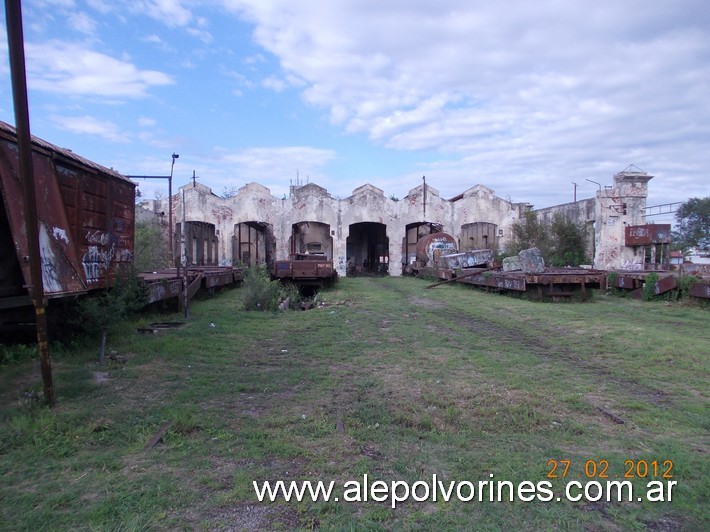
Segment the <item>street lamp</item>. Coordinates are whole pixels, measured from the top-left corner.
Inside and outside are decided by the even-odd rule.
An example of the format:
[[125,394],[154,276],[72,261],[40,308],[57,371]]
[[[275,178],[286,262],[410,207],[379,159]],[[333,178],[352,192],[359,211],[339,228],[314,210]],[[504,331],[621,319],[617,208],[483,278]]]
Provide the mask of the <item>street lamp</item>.
[[168,179],[169,183],[169,244],[171,267],[174,267],[175,262],[174,258],[173,227],[173,207],[172,202],[173,198],[172,193],[172,182],[175,160],[179,158],[179,154],[173,153],[172,156],[171,171],[169,176],[130,175],[125,176],[132,179]]

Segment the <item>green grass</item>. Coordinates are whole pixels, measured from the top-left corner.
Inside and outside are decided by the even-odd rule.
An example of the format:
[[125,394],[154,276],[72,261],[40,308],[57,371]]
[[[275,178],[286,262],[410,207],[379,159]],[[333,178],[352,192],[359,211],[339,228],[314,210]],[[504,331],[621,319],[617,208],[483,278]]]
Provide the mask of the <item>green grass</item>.
[[[670,303],[647,303],[598,295],[588,304],[544,304],[490,294],[451,284],[425,291],[426,281],[405,278],[345,279],[322,296],[327,305],[307,312],[244,312],[241,292],[235,289],[192,304],[190,321],[183,327],[158,335],[139,335],[131,322],[109,340],[109,348],[126,357],[126,363],[96,367],[95,348],[53,355],[58,405],[48,410],[22,394],[42,388],[33,360],[4,366],[0,381],[0,527],[11,529],[291,529],[295,528],[418,529],[698,529],[708,524],[710,495],[708,388],[710,342],[707,310]],[[251,481],[309,479],[337,482],[340,495],[347,480],[428,481],[434,473],[442,481],[508,480],[514,482],[547,480],[549,459],[572,461],[567,480],[584,480],[584,462],[608,460],[611,480],[624,473],[626,460],[673,460],[673,502],[405,502],[392,509],[387,502],[257,502]],[[166,422],[172,423],[161,444],[146,451],[147,440]],[[94,382],[95,371],[108,373],[106,383]],[[553,481],[555,495],[562,492],[563,480]]]

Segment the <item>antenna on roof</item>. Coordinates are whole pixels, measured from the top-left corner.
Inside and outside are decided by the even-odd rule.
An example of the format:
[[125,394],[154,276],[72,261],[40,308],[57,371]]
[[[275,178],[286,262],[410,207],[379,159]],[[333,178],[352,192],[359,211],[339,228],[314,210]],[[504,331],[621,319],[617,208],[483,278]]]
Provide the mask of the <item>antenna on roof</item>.
[[636,165],[634,164],[630,164],[621,172],[631,172],[635,171],[641,173],[646,173]]

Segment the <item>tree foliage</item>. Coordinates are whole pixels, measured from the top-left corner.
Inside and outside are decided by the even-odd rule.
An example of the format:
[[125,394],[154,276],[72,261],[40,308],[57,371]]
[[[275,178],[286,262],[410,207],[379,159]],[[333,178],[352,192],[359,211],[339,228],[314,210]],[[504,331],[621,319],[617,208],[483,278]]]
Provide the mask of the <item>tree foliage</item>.
[[224,186],[223,189],[222,194],[219,196],[224,199],[229,199],[234,197],[238,194],[239,190],[239,187],[235,186]]
[[586,244],[587,236],[582,226],[576,224],[560,213],[555,214],[551,221],[540,220],[534,211],[526,211],[523,220],[512,225],[513,238],[507,249],[508,255],[517,254],[522,250],[537,247],[541,252],[547,264],[554,266],[575,266],[589,262],[589,258],[586,255]]
[[549,263],[554,266],[576,266],[589,262],[586,252],[586,235],[582,226],[575,224],[560,213],[554,216],[550,226],[550,230],[551,234]]
[[676,220],[678,224],[677,230],[673,232],[673,241],[676,247],[680,249],[686,249],[694,247],[704,250],[710,249],[710,196],[703,198],[691,198],[681,205],[676,214]]
[[512,225],[513,237],[512,241],[508,248],[509,254],[516,254],[525,249],[536,247],[542,251],[545,257],[545,251],[549,249],[548,238],[548,234],[534,211],[529,210],[524,213],[523,220]]
[[135,230],[134,250],[133,265],[134,271],[139,272],[151,271],[170,266],[169,262],[169,251],[167,239],[159,225],[150,221],[141,221],[136,223]]

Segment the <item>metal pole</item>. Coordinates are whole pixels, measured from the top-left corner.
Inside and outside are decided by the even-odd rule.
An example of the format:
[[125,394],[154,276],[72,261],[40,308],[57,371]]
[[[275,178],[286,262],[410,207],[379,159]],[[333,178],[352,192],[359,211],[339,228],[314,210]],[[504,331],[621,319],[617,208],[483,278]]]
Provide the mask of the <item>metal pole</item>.
[[29,108],[27,92],[21,5],[20,0],[5,0],[7,29],[18,149],[19,153],[20,175],[23,187],[23,198],[30,273],[30,281],[29,292],[35,308],[37,337],[41,366],[41,371],[44,384],[44,399],[47,404],[54,403],[54,392],[50,358],[47,337],[47,324],[42,277],[37,210],[34,177],[32,162],[32,150],[29,120]]
[[173,199],[172,192],[172,184],[173,172],[175,161],[180,156],[173,152],[172,157],[171,172],[169,178],[169,240],[171,267],[175,266],[174,250],[173,233],[174,228],[173,225],[173,208],[172,203]]
[[424,220],[426,220],[426,204],[427,196],[426,179],[424,175],[423,177],[423,210]]
[[189,278],[188,277],[188,268],[187,261],[188,263],[186,248],[186,225],[185,192],[183,187],[182,194],[182,214],[181,237],[181,260],[183,267],[184,280],[183,283],[183,295],[185,310],[185,316],[186,320],[189,319],[188,285]]

